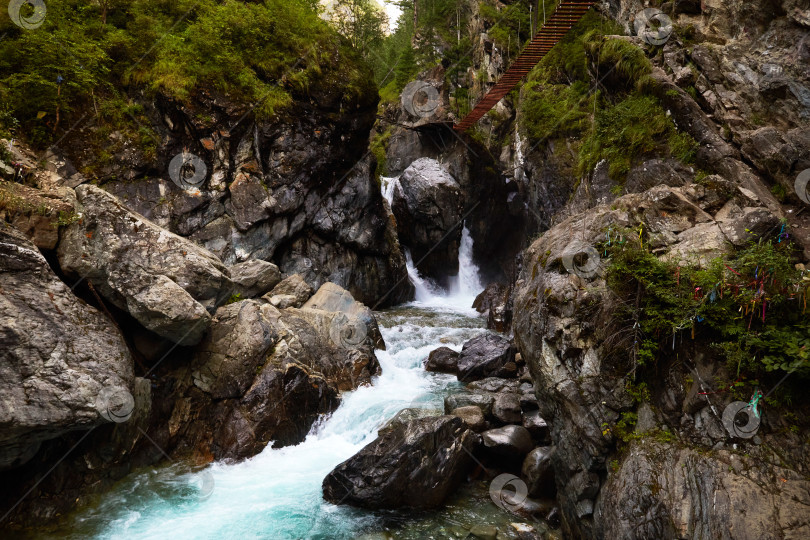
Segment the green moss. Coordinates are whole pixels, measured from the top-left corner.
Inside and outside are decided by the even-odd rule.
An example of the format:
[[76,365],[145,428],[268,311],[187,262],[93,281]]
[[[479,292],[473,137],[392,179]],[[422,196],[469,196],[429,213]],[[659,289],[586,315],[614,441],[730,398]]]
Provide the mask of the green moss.
[[574,137],[582,140],[578,148],[577,173],[580,177],[590,172],[601,160],[608,160],[610,177],[621,182],[635,161],[646,154],[669,155],[685,163],[692,163],[698,144],[687,134],[679,132],[654,95],[658,85],[651,77],[651,64],[642,49],[625,40],[612,38],[608,34],[622,34],[622,28],[590,11],[572,30],[534,69],[525,88],[521,112],[523,126],[531,141],[536,143],[553,138]]
[[375,179],[379,186],[381,183],[380,176],[387,176],[387,149],[392,133],[392,127],[388,127],[382,134],[374,134],[370,142],[370,150],[376,159]]
[[728,257],[717,257],[705,266],[689,265],[679,266],[659,260],[639,240],[638,230],[624,232],[624,243],[604,247],[610,255],[607,279],[609,288],[627,302],[620,302],[615,317],[639,322],[638,364],[655,363],[676,334],[686,332],[694,338],[706,340],[728,363],[730,367],[750,379],[772,371],[795,371],[798,376],[810,376],[810,315],[804,307],[810,284],[794,266],[791,246],[786,242],[760,240]]
[[126,95],[159,92],[188,105],[202,91],[214,96],[223,95],[250,108],[258,118],[277,114],[296,97],[317,90],[338,94],[344,107],[374,93],[373,82],[358,53],[319,17],[312,0],[265,0],[261,2],[243,2],[235,0],[120,0],[113,3],[103,20],[98,3],[75,0],[49,0],[47,19],[37,31],[24,31],[5,18],[0,24],[0,91],[4,107],[0,119],[5,132],[17,119],[34,144],[47,144],[88,111],[99,121],[98,130],[108,126],[137,142],[148,156],[158,144],[143,113]]

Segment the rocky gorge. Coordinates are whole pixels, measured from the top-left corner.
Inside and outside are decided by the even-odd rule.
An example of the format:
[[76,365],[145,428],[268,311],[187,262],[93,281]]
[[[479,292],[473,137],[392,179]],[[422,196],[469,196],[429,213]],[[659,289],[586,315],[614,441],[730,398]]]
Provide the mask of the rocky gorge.
[[[801,0],[670,2],[609,1],[596,4],[523,82],[466,134],[449,130],[498,79],[516,55],[502,28],[521,38],[524,21],[538,27],[557,2],[458,1],[420,4],[408,45],[439,57],[410,76],[428,99],[429,112],[414,108],[407,85],[387,100],[384,86],[340,81],[371,78],[362,61],[338,48],[319,58],[321,72],[278,114],[262,118],[253,104],[209,87],[186,98],[129,89],[152,141],[146,148],[128,130],[113,130],[100,158],[97,127],[81,124],[46,149],[24,136],[0,140],[0,434],[1,530],[12,537],[69,537],[466,538],[804,538],[810,535],[809,403],[804,393],[810,336],[806,305],[810,276],[810,216],[803,176],[810,168],[810,10]],[[645,8],[660,12],[668,39],[650,44],[642,33]],[[451,34],[424,25],[453,25]]]

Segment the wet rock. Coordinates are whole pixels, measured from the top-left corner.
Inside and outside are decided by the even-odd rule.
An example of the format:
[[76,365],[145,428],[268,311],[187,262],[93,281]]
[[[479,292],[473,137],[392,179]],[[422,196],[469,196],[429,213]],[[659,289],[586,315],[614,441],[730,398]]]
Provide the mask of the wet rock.
[[495,540],[498,535],[498,531],[496,527],[489,525],[476,525],[471,528],[469,533],[470,537],[477,539],[484,540]]
[[211,253],[189,241],[166,231],[143,217],[127,210],[115,197],[92,185],[83,185],[76,188],[77,209],[83,217],[65,228],[58,249],[59,262],[62,270],[74,279],[86,279],[110,302],[133,315],[143,326],[168,339],[184,345],[192,345],[200,341],[210,320],[210,313],[231,296],[233,285],[223,264]]
[[518,462],[523,460],[527,453],[532,450],[533,444],[529,432],[521,426],[510,425],[499,428],[488,430],[482,433],[483,448],[491,455],[501,458],[507,462]]
[[392,210],[396,219],[400,241],[410,249],[414,261],[418,262],[417,267],[421,274],[435,279],[444,280],[447,275],[456,273],[458,266],[458,252],[461,235],[461,227],[462,193],[457,182],[436,160],[423,158],[413,162],[401,175],[394,192]]
[[484,415],[488,417],[492,416],[492,410],[496,394],[492,393],[468,393],[464,392],[447,396],[444,400],[444,405],[445,411],[448,415],[452,411],[461,407],[474,406],[480,408]]
[[504,424],[520,424],[522,420],[519,395],[514,393],[498,393],[494,401],[492,414],[498,421]]
[[552,466],[552,457],[555,449],[552,445],[534,448],[524,459],[521,471],[521,475],[527,486],[529,495],[533,497],[541,497],[552,498],[556,495],[556,490],[553,467]]
[[549,430],[547,422],[543,419],[539,410],[533,410],[523,414],[522,419],[522,424],[529,432],[535,440],[544,441],[548,439],[549,435]]
[[0,394],[3,398],[0,402],[0,470],[25,464],[37,451],[41,443],[73,430],[88,429],[111,421],[106,409],[117,399],[130,399],[133,386],[132,358],[124,340],[113,323],[103,315],[74,296],[69,288],[59,280],[38,250],[20,231],[0,222]]
[[515,377],[517,373],[517,367],[514,361],[515,353],[515,347],[509,340],[498,335],[488,333],[472,339],[464,344],[458,360],[458,380],[468,382],[488,377]]
[[415,420],[389,431],[362,449],[355,455],[336,467],[323,481],[323,495],[327,501],[337,504],[346,504],[372,509],[387,508],[394,509],[407,507],[438,508],[463,479],[472,464],[471,453],[476,445],[477,435],[467,428],[459,417],[451,416],[441,416]]
[[454,374],[457,373],[457,365],[459,353],[447,347],[440,347],[430,353],[425,365],[425,370],[433,372],[450,373]]
[[511,324],[511,307],[509,304],[509,297],[510,291],[508,286],[498,283],[490,283],[476,298],[473,304],[473,308],[487,317],[487,328],[500,332],[506,332]]
[[312,287],[309,286],[300,274],[294,274],[284,279],[279,283],[268,293],[263,298],[271,302],[274,297],[287,296],[293,296],[294,300],[290,305],[286,299],[276,301],[279,303],[287,304],[282,307],[300,307],[312,296],[313,292]]
[[238,294],[243,298],[253,298],[258,297],[272,290],[281,280],[281,275],[280,271],[276,265],[262,260],[255,259],[243,262],[229,267],[229,272],[231,279],[234,283],[234,294]]
[[454,409],[449,413],[460,418],[461,418],[468,427],[477,433],[481,432],[486,428],[487,423],[481,408],[473,405],[469,406],[465,406]]
[[378,436],[381,436],[393,430],[401,428],[410,422],[417,419],[428,417],[434,417],[441,414],[437,411],[422,408],[410,407],[401,410],[381,426],[378,430]]

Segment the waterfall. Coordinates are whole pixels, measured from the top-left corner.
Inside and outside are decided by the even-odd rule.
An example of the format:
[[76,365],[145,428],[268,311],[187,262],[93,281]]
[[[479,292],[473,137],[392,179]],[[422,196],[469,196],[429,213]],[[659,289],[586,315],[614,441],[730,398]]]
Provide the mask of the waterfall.
[[459,251],[459,273],[451,280],[450,287],[450,296],[459,298],[459,300],[468,299],[470,307],[476,296],[484,289],[484,285],[482,284],[477,266],[473,263],[473,242],[469,230],[465,225],[462,232],[462,236]]
[[399,176],[395,177],[381,177],[381,192],[384,199],[391,205],[393,204],[393,198],[394,192],[399,180]]
[[411,254],[409,250],[405,247],[406,264],[407,272],[410,280],[414,286],[415,290],[415,301],[420,302],[428,302],[440,295],[438,288],[435,284],[431,283],[429,279],[420,276],[413,262]]

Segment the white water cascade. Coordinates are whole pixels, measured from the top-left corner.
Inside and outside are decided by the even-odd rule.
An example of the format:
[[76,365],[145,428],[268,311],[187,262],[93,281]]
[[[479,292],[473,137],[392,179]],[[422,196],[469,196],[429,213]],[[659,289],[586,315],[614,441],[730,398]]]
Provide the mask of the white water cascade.
[[[472,243],[465,228],[460,256],[460,272],[457,283],[449,293],[440,293],[419,277],[408,255],[408,271],[418,290],[417,301],[376,314],[388,350],[376,352],[383,373],[374,379],[373,385],[344,393],[342,403],[333,414],[320,420],[301,444],[274,450],[270,444],[258,455],[237,464],[214,463],[204,473],[190,474],[174,466],[133,472],[95,505],[82,508],[72,516],[58,538],[152,539],[265,538],[276,540],[309,538],[324,539],[351,539],[366,532],[381,530],[390,515],[329,504],[322,499],[321,486],[323,479],[334,467],[354,454],[375,438],[377,429],[401,409],[413,406],[443,411],[443,396],[459,387],[455,376],[425,372],[422,364],[430,352],[442,345],[459,351],[463,343],[485,331],[483,319],[470,308],[472,299],[481,289],[471,257]],[[195,497],[201,474],[213,475],[213,489],[207,498]],[[480,512],[500,510],[490,505],[481,508]],[[406,537],[423,538],[421,531]],[[410,519],[410,515],[404,512],[401,519]],[[477,509],[472,515],[480,517]]]

